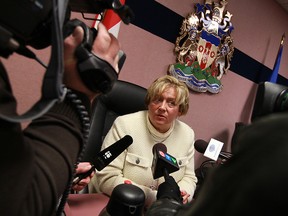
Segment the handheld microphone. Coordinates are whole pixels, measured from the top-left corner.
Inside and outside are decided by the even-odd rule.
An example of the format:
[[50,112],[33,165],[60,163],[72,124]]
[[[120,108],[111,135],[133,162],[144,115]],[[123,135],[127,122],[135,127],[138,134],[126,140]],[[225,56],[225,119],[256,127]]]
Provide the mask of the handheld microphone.
[[196,150],[200,153],[204,154],[205,151],[208,146],[208,142],[204,141],[206,140],[199,139],[195,141],[194,146]]
[[174,172],[179,170],[179,167],[176,158],[168,154],[166,146],[162,143],[158,143],[154,145],[152,150],[153,154],[153,160],[151,170],[152,168],[153,178],[155,179],[160,178],[158,177],[164,176],[165,180],[168,178],[170,173]]
[[129,135],[127,135],[122,138],[113,144],[103,150],[96,155],[95,160],[91,161],[92,168],[88,171],[84,173],[78,174],[76,176],[73,181],[73,185],[77,184],[83,179],[90,175],[95,169],[99,171],[100,171],[104,168],[109,164],[118,156],[129,146],[133,143],[133,138]]
[[[200,153],[204,154],[209,144],[209,143],[204,140],[200,139],[199,139],[195,141],[194,146],[196,150]],[[232,156],[232,154],[227,152],[220,152],[219,155],[220,158],[223,159],[227,160],[231,158]]]

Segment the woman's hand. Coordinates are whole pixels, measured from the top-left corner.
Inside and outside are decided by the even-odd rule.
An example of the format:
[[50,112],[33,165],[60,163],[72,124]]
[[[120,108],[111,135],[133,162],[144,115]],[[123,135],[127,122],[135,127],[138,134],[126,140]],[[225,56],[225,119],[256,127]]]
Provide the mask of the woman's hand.
[[181,195],[183,200],[183,204],[187,204],[188,202],[188,198],[190,197],[190,193],[189,195],[185,190],[181,190]]

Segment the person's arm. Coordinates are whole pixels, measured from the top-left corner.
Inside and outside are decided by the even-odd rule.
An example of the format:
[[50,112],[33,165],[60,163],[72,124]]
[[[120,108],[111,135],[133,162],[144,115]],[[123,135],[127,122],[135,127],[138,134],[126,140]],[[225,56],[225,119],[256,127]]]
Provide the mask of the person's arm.
[[[0,120],[0,133],[3,140],[2,146],[0,166],[2,175],[6,177],[0,179],[0,193],[5,198],[0,204],[0,210],[3,215],[20,215],[24,216],[43,215],[54,215],[61,197],[69,184],[75,169],[74,165],[79,158],[79,154],[82,150],[83,136],[83,131],[82,118],[79,114],[78,110],[70,99],[66,97],[64,101],[56,104],[45,114],[39,118],[32,121],[22,133],[21,125]],[[73,34],[65,39],[65,77],[64,82],[66,86],[72,89],[77,98],[81,100],[81,104],[89,110],[91,100],[95,97],[95,93],[88,90],[79,77],[74,56],[75,49],[81,42],[83,37],[83,33],[82,29],[76,28]],[[118,57],[119,43],[115,43],[114,39],[108,40],[104,40],[100,37],[110,38],[107,30],[102,26],[100,28],[94,44],[93,51],[115,67]],[[10,88],[6,72],[0,74],[0,96],[1,108],[15,112],[16,108],[16,104]]]
[[[91,101],[98,95],[94,92],[93,92],[86,87],[82,81],[79,74],[77,70],[77,60],[74,53],[75,49],[75,45],[79,45],[82,41],[84,32],[81,26],[77,26],[72,35],[68,36],[65,40],[64,47],[64,57],[65,65],[64,82],[67,87],[71,88],[83,93],[88,96]],[[92,52],[100,58],[106,60],[118,73],[119,71],[118,66],[118,62],[119,58],[118,53],[120,49],[120,44],[118,40],[114,36],[108,32],[103,24],[99,22],[98,29],[98,33],[93,45]]]
[[[76,68],[77,64],[77,60],[74,54],[75,44],[80,44],[83,39],[83,30],[80,26],[76,27],[72,35],[68,36],[65,40],[64,46],[65,48],[64,52],[65,60],[65,71],[70,73],[64,73],[64,82],[66,86],[70,88],[75,89],[87,95],[91,102],[97,95],[96,93],[91,91],[86,87],[82,81]],[[93,45],[93,51],[95,55],[111,64],[117,73],[119,71],[118,66],[118,54],[120,47],[119,41],[115,38],[112,34],[108,33],[106,29],[102,23],[99,23],[98,28],[98,34]],[[81,190],[88,185],[95,172],[92,172],[92,174],[73,186],[73,190],[77,191]],[[77,164],[76,174],[83,173],[89,170],[86,162]]]

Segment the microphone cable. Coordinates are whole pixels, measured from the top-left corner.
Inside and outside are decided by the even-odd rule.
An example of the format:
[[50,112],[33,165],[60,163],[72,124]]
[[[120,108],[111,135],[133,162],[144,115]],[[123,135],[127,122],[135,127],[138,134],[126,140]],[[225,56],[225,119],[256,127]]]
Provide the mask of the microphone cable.
[[18,49],[15,52],[19,54],[20,55],[24,56],[28,58],[34,59],[35,60],[42,66],[46,69],[49,67],[46,65],[45,64],[42,60],[39,59],[33,51],[24,46],[20,45],[19,45]]
[[[218,166],[223,164],[233,156],[232,153],[224,151],[221,151],[222,158],[220,157],[218,157],[218,159],[216,161],[211,159],[207,160],[206,160],[203,162],[201,164],[198,169],[199,169],[199,174],[202,179],[204,179],[206,175],[208,169],[217,167]],[[225,158],[222,157],[224,156]]]
[[70,192],[73,184],[73,178],[76,173],[76,169],[77,165],[81,160],[84,154],[88,141],[89,134],[90,128],[90,119],[89,114],[82,102],[75,93],[71,92],[73,91],[69,89],[67,89],[66,98],[73,104],[76,109],[81,120],[82,125],[83,143],[82,149],[78,156],[76,164],[75,164],[73,173],[71,174],[65,190],[61,197],[60,196],[59,202],[57,208],[56,216],[61,216],[64,210],[65,205]]

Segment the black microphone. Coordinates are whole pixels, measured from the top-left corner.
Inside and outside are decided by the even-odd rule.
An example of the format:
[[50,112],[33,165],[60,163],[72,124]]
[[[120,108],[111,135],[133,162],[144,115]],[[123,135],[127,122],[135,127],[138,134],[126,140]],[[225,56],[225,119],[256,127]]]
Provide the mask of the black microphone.
[[165,145],[162,143],[158,143],[154,145],[152,150],[153,154],[153,160],[151,170],[152,168],[153,178],[155,179],[160,178],[158,177],[164,176],[165,180],[168,178],[170,173],[174,172],[179,170],[179,167],[176,158],[167,153],[167,149]]
[[206,140],[199,139],[195,141],[194,146],[196,150],[200,153],[204,154],[206,150],[206,149],[208,146],[208,142],[204,141]]
[[180,189],[178,185],[173,177],[168,174],[179,170],[179,167],[176,158],[167,153],[167,147],[162,143],[158,143],[154,145],[152,150],[153,154],[153,160],[152,167],[151,167],[154,179],[156,179],[162,176],[164,176],[165,182],[161,183],[158,188],[157,196],[157,200],[165,198],[171,199],[176,201],[180,203],[182,203],[182,199]]
[[[194,146],[196,150],[200,153],[204,154],[209,144],[209,143],[204,140],[200,139],[199,139],[195,141]],[[220,158],[223,159],[227,160],[231,158],[232,157],[232,153],[226,152],[220,152],[219,155]]]
[[76,176],[73,181],[74,185],[78,183],[83,179],[90,175],[95,169],[99,171],[106,167],[109,164],[118,156],[129,146],[133,143],[133,138],[129,135],[127,135],[122,138],[116,142],[100,152],[95,156],[95,160],[91,161],[92,168],[88,171],[84,173],[78,174]]

